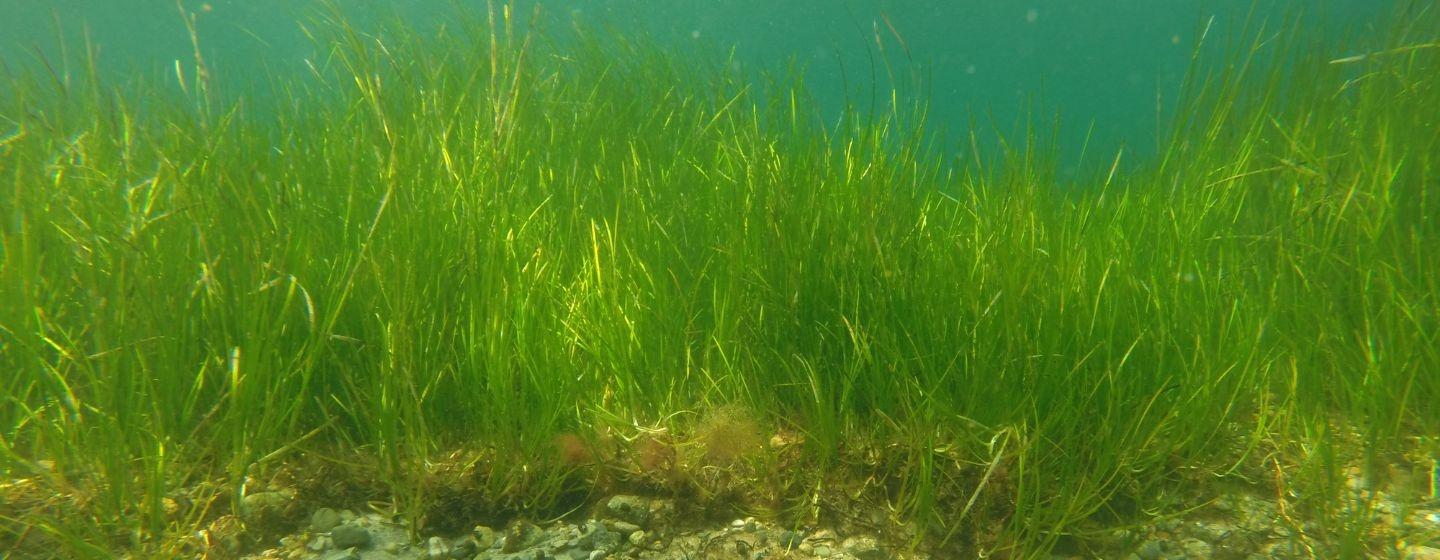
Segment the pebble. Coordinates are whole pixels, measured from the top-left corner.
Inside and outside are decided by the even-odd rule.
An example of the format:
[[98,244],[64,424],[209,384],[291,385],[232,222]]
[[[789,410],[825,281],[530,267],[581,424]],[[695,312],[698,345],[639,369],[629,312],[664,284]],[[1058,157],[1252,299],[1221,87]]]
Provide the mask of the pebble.
[[352,524],[347,524],[336,527],[332,530],[330,536],[334,547],[343,549],[353,547],[362,547],[368,544],[370,540],[370,534],[365,528]]
[[1212,544],[1217,543],[1225,539],[1232,533],[1233,529],[1229,524],[1222,522],[1205,522],[1196,522],[1193,530],[1193,534],[1200,539]]
[[323,557],[323,560],[361,560],[361,557],[357,551],[353,548],[349,548],[339,551],[334,551]]
[[449,548],[443,538],[436,536],[432,536],[427,541],[426,549],[429,560],[440,560],[448,556],[449,552]]
[[[301,533],[287,537],[285,548],[308,560],[624,560],[677,560],[700,551],[724,551],[725,557],[740,560],[775,560],[792,557],[802,560],[893,560],[898,553],[882,545],[881,536],[860,534],[837,535],[834,530],[816,526],[810,532],[776,526],[751,518],[732,519],[699,530],[673,524],[675,502],[636,496],[616,496],[602,503],[596,519],[577,524],[560,522],[541,525],[517,520],[501,532],[482,525],[458,538],[431,537],[417,542],[411,540],[407,528],[380,517],[327,508],[315,509]],[[1263,498],[1240,494],[1221,499],[1206,515],[1157,519],[1153,526],[1107,532],[1106,547],[1136,546],[1131,552],[1105,556],[1137,560],[1181,560],[1222,556],[1239,559],[1296,558],[1304,555],[1287,540],[1288,527],[1274,522],[1276,504]],[[1400,550],[1400,560],[1440,560],[1440,546],[1421,541]],[[292,507],[297,501],[278,492],[251,495],[251,507]],[[1433,528],[1440,511],[1424,507],[1407,512],[1409,527]],[[1318,528],[1306,523],[1309,533],[1318,534]]]
[[627,495],[613,496],[607,503],[606,508],[607,513],[615,519],[643,527],[647,526],[651,520],[650,501],[643,497]]
[[481,548],[474,536],[469,536],[461,539],[451,548],[449,556],[456,559],[463,559],[467,560],[473,558]]
[[1210,544],[1195,538],[1183,540],[1182,547],[1184,554],[1183,558],[1211,558],[1213,555],[1213,548]]
[[1163,556],[1164,552],[1162,544],[1158,541],[1154,540],[1149,540],[1142,544],[1136,551],[1136,555],[1143,560],[1158,560]]
[[488,526],[478,525],[473,528],[473,534],[477,547],[481,549],[490,548],[496,541],[496,531]]
[[589,551],[612,551],[618,547],[622,540],[622,536],[618,533],[610,531],[604,524],[596,521],[588,521],[583,525],[580,535],[574,539],[574,546]]
[[247,495],[241,500],[241,511],[243,517],[252,518],[283,509],[294,499],[294,492],[268,491],[266,492],[259,492]]
[[842,548],[851,555],[860,560],[885,560],[888,556],[874,537],[865,536],[846,538],[842,543]]
[[613,531],[627,537],[631,534],[641,530],[641,527],[635,524],[623,521],[613,520],[607,520],[606,524]]
[[545,536],[544,531],[532,523],[521,520],[513,523],[502,539],[503,543],[501,548],[502,552],[513,553],[537,544]]
[[341,515],[336,510],[329,508],[319,508],[311,515],[311,530],[318,533],[323,533],[331,531],[342,523]]

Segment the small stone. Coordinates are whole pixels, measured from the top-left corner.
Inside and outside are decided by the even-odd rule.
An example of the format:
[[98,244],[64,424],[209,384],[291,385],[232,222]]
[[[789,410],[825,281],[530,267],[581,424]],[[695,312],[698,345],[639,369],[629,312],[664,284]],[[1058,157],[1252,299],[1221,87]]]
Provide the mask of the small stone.
[[490,548],[496,541],[496,531],[488,526],[478,525],[473,528],[473,534],[477,547],[481,549]]
[[1199,539],[1191,538],[1186,540],[1181,544],[1186,558],[1211,558],[1213,555],[1213,547],[1209,544]]
[[819,557],[826,558],[830,557],[832,553],[830,547],[823,545],[815,546],[813,550],[814,554]]
[[1197,522],[1192,533],[1197,537],[1209,543],[1214,544],[1224,540],[1233,532],[1233,528],[1227,524],[1222,522]]
[[607,503],[606,511],[612,518],[634,524],[642,527],[647,526],[651,519],[651,505],[647,499],[637,496],[621,495],[612,497]]
[[321,508],[312,513],[311,520],[311,531],[321,533],[329,532],[342,523],[341,515],[337,511],[330,508]]
[[339,551],[334,551],[323,557],[323,560],[360,560],[361,558],[360,554],[353,548],[349,548]]
[[601,550],[609,552],[618,548],[623,538],[621,534],[611,531],[602,523],[595,521],[588,521],[583,526],[579,535],[575,540],[576,546],[586,550]]
[[841,546],[847,552],[859,560],[884,560],[887,556],[875,538],[866,536],[848,538],[843,541]]
[[241,502],[241,511],[243,517],[251,519],[282,510],[290,504],[294,497],[294,492],[272,491],[270,492],[259,492],[245,496]]
[[745,519],[735,519],[730,523],[731,527],[737,528],[741,528],[745,527],[746,523]]
[[649,508],[649,513],[650,523],[641,525],[646,526],[653,530],[658,527],[670,526],[676,514],[676,508],[673,500],[663,499],[655,499],[650,501]]
[[476,540],[473,536],[468,536],[458,540],[450,550],[449,557],[457,559],[468,559],[473,558],[480,548]]
[[443,538],[436,536],[432,536],[427,541],[426,549],[427,557],[431,560],[440,560],[448,556],[449,552],[449,548]]
[[513,553],[529,547],[535,545],[545,537],[544,531],[532,523],[523,520],[514,522],[506,531],[501,549],[504,553]]
[[1136,554],[1143,560],[1157,560],[1161,558],[1164,552],[1162,545],[1159,541],[1151,540],[1145,542],[1136,550]]
[[804,542],[804,534],[791,530],[785,530],[780,533],[778,541],[781,546],[787,549],[796,549]]
[[1370,477],[1366,476],[1361,468],[1357,466],[1350,466],[1345,469],[1346,482],[1346,486],[1353,491],[1360,491],[1369,490],[1371,487]]
[[649,536],[647,532],[643,530],[637,530],[628,535],[628,540],[633,546],[642,547],[648,542]]
[[606,525],[613,531],[627,537],[634,532],[641,530],[640,526],[628,522],[615,520],[607,520]]
[[351,524],[346,524],[334,528],[331,532],[330,536],[334,547],[342,549],[354,547],[365,547],[370,541],[370,535],[367,530],[357,525]]
[[602,560],[608,556],[608,552],[603,550],[593,550],[588,556],[588,560]]
[[309,540],[306,546],[310,551],[318,553],[330,547],[330,537],[323,535],[318,535]]

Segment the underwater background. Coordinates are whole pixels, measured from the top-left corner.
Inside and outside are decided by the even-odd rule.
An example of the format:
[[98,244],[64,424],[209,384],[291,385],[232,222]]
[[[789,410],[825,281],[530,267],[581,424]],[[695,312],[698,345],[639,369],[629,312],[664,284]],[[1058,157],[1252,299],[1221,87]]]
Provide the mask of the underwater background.
[[[1062,155],[1071,171],[1088,133],[1091,150],[1110,154],[1122,146],[1135,155],[1154,154],[1157,128],[1169,118],[1177,90],[1203,30],[1212,23],[1212,50],[1232,46],[1263,23],[1277,24],[1304,9],[1303,25],[1337,40],[1360,31],[1395,8],[1390,0],[1323,0],[1311,3],[1264,0],[1122,0],[1102,2],[934,0],[656,1],[622,0],[533,2],[512,3],[519,17],[540,13],[538,24],[550,33],[575,25],[612,29],[628,36],[649,38],[666,47],[733,50],[734,60],[753,71],[784,71],[792,62],[803,70],[816,98],[833,114],[848,101],[860,108],[876,109],[872,98],[893,84],[930,104],[932,127],[953,132],[966,129],[970,118],[1007,133],[1023,133],[1017,120],[1035,115],[1047,130],[1058,115]],[[79,44],[86,32],[101,49],[105,71],[168,73],[176,60],[189,60],[192,48],[175,3],[162,0],[50,0],[0,3],[0,58],[13,63],[37,49],[56,55],[58,35]],[[331,8],[316,0],[186,0],[180,4],[195,15],[202,49],[218,79],[233,88],[273,73],[302,71],[304,60],[317,58],[316,46],[302,34],[298,25]],[[445,24],[453,5],[484,6],[483,2],[349,0],[332,3],[360,28],[375,17],[396,17],[420,29]],[[1337,48],[1310,54],[1332,60],[1350,54]]]

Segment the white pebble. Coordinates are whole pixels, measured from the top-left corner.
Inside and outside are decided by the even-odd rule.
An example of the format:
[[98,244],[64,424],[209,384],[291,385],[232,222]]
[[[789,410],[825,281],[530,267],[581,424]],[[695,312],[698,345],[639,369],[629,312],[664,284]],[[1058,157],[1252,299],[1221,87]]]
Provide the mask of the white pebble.
[[427,556],[432,560],[439,560],[447,556],[449,551],[443,539],[437,536],[431,536],[427,542]]

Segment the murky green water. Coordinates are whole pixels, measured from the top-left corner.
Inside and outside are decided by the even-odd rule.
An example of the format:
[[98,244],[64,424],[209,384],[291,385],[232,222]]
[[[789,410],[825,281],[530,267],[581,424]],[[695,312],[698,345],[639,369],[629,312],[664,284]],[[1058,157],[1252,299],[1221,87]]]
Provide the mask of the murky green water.
[[[1212,0],[1082,2],[1042,1],[1016,2],[929,0],[669,1],[604,0],[515,3],[517,17],[540,13],[538,22],[554,32],[576,25],[601,27],[679,47],[701,46],[700,53],[733,49],[735,60],[757,70],[783,71],[792,62],[805,69],[817,102],[836,109],[848,101],[862,110],[882,104],[890,84],[932,103],[932,125],[951,132],[967,130],[972,117],[989,129],[1018,130],[1017,119],[1022,114],[1058,115],[1064,157],[1075,158],[1089,132],[1091,153],[1112,153],[1122,146],[1133,155],[1153,151],[1158,114],[1162,120],[1203,29],[1210,24],[1211,46],[1222,50],[1227,40],[1263,25],[1274,29],[1303,8],[1307,24],[1328,27],[1336,46],[1314,56],[1335,58],[1346,54],[1343,37],[1393,9],[1393,1],[1331,0],[1320,2]],[[177,4],[161,0],[52,0],[0,2],[0,58],[12,63],[42,51],[57,60],[58,36],[68,37],[71,50],[79,47],[87,35],[101,51],[104,68],[113,72],[172,73],[175,59],[190,60],[192,50]],[[195,15],[204,55],[232,89],[272,72],[302,71],[305,60],[325,56],[301,33],[301,25],[328,9],[314,0],[184,0],[182,7]],[[447,24],[453,13],[445,2],[365,0],[335,3],[346,16],[362,23],[392,14],[420,26]],[[483,1],[458,2],[484,9]]]

